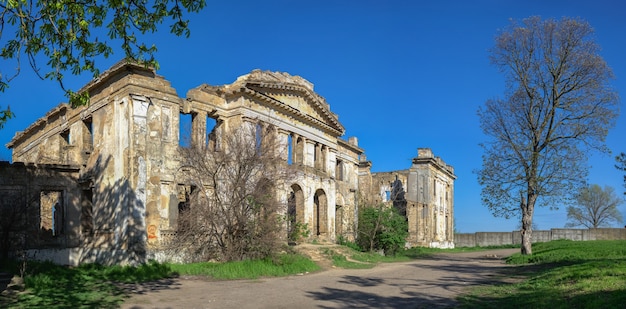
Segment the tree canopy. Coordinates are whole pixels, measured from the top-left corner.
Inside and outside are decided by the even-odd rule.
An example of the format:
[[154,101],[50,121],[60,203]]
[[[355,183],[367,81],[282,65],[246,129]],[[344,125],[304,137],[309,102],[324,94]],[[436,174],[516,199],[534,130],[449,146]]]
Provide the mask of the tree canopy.
[[622,216],[617,208],[622,202],[621,198],[615,194],[615,190],[611,187],[606,186],[603,188],[595,184],[581,190],[576,197],[576,205],[567,207],[567,215],[568,221],[565,227],[574,227],[583,226],[587,228],[592,228],[607,227],[616,223],[619,224],[622,222]]
[[[15,67],[14,71],[0,72],[0,91],[4,91],[9,85],[10,81],[19,74],[24,64],[29,65],[40,78],[57,81],[65,91],[73,104],[85,104],[87,96],[78,96],[62,84],[65,74],[79,75],[86,71],[97,77],[99,71],[95,61],[97,57],[109,58],[118,44],[127,59],[149,65],[158,66],[154,56],[157,47],[141,41],[140,35],[157,31],[160,24],[170,20],[170,33],[179,36],[189,36],[188,20],[184,18],[187,12],[197,12],[205,7],[205,0],[168,0],[136,1],[58,0],[54,1],[32,0],[8,0],[0,2],[0,54],[4,68]],[[0,105],[0,128],[5,121],[13,116],[8,108],[8,104],[4,103]]]
[[520,217],[522,221],[522,254],[531,254],[532,219],[535,205],[544,206],[557,206],[572,199],[572,193],[584,184],[587,173],[587,150],[593,149],[603,152],[608,152],[604,142],[609,129],[613,126],[618,114],[618,95],[610,86],[613,75],[611,69],[599,54],[599,47],[592,37],[593,30],[588,23],[580,19],[564,18],[559,20],[532,17],[519,21],[514,21],[496,37],[495,45],[490,51],[491,62],[506,76],[506,88],[503,98],[490,99],[478,111],[482,130],[489,139],[481,145],[484,150],[482,168],[477,171],[479,182],[482,186],[481,199],[495,216]]

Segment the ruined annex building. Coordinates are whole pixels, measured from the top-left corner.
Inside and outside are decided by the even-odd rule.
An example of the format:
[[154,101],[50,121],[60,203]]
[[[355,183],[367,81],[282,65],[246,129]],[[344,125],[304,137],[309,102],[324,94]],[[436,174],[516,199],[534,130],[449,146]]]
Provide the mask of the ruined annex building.
[[[358,210],[367,198],[374,202],[392,202],[390,191],[394,190],[394,201],[399,199],[398,190],[403,194],[410,235],[407,245],[453,247],[453,169],[426,149],[420,149],[409,170],[385,173],[370,173],[371,165],[355,138],[342,139],[345,130],[325,99],[314,92],[313,84],[300,77],[282,73],[256,70],[240,77],[232,84],[221,86],[202,85],[187,92],[182,99],[166,80],[152,69],[121,61],[82,88],[91,95],[89,105],[76,108],[61,104],[14,137],[7,145],[13,152],[13,164],[0,164],[0,205],[4,216],[11,210],[25,214],[25,226],[0,227],[0,231],[13,232],[12,241],[25,246],[32,257],[73,265],[86,262],[115,263],[141,262],[153,256],[176,230],[178,214],[188,195],[189,185],[182,181],[179,157],[181,147],[201,147],[210,151],[220,151],[222,138],[242,126],[276,135],[285,168],[297,169],[296,178],[276,188],[282,202],[293,204],[297,220],[307,225],[311,232],[310,240],[333,243],[340,236],[352,240],[356,235]],[[25,232],[17,236],[18,229]]]

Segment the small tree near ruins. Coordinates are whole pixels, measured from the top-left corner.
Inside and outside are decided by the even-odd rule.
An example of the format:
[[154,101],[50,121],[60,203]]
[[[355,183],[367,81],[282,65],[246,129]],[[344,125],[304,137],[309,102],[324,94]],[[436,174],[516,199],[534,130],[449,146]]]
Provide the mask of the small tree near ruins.
[[496,37],[496,42],[490,53],[491,60],[506,76],[506,90],[504,98],[488,100],[478,112],[482,130],[490,139],[481,145],[484,149],[482,169],[477,171],[479,182],[482,186],[482,201],[495,215],[504,217],[519,216],[522,222],[521,254],[531,254],[532,220],[535,206],[550,206],[569,201],[578,188],[584,185],[587,171],[586,161],[588,148],[608,153],[604,141],[608,131],[613,125],[618,113],[618,97],[608,84],[613,77],[611,70],[599,54],[599,47],[592,38],[593,30],[589,24],[579,19],[543,20],[539,17],[530,17],[519,22],[515,21]]
[[285,163],[281,156],[275,134],[270,129],[259,133],[256,128],[244,127],[224,135],[219,145],[212,144],[205,148],[193,146],[182,149],[182,180],[186,185],[185,193],[188,202],[179,204],[178,228],[170,247],[189,258],[203,260],[215,259],[225,261],[265,258],[276,254],[280,247],[284,224],[283,214],[285,206],[278,198],[277,189],[281,187],[287,175]]
[[599,185],[594,185],[581,189],[576,198],[576,205],[567,207],[567,215],[568,221],[565,227],[574,227],[583,226],[587,228],[596,228],[610,226],[616,223],[618,224],[622,222],[622,216],[617,208],[622,202],[621,198],[616,195],[612,187],[605,186],[603,190]]
[[408,224],[406,216],[406,201],[404,198],[404,192],[401,181],[397,180],[393,182],[392,191],[390,198],[391,203],[380,203],[372,196],[368,194],[359,194],[359,200],[358,225],[356,239],[356,243],[362,250],[371,252],[379,250],[383,250],[385,255],[394,255],[405,245],[408,234]]

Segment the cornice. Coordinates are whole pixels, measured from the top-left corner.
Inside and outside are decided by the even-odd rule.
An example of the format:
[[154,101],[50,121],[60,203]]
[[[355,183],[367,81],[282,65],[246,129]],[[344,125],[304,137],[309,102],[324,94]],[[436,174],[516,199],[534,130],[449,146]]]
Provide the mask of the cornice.
[[253,87],[292,91],[300,93],[307,101],[313,103],[316,110],[322,114],[338,131],[344,132],[345,130],[338,120],[335,114],[330,111],[330,107],[324,98],[311,91],[309,88],[293,84],[272,83],[256,82],[249,82],[244,85],[248,88]]
[[321,127],[321,129],[336,136],[340,136],[344,134],[344,129],[338,122],[334,122],[339,126],[334,127],[321,120],[304,113],[299,110],[288,105],[257,90],[247,87],[240,87],[239,93],[258,99],[272,106],[286,114],[291,115],[310,125]]
[[413,164],[428,164],[429,166],[433,166],[438,170],[444,173],[454,180],[458,177],[453,173],[451,169],[452,167],[444,163],[442,164],[441,160],[437,160],[437,159],[433,157],[425,158],[419,158],[419,157],[413,159]]

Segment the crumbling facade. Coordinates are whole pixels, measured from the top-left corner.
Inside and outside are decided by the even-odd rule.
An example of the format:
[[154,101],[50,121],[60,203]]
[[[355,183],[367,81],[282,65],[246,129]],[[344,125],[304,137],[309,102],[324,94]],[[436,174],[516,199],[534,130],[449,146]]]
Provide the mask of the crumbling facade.
[[[76,108],[61,104],[22,132],[18,132],[7,146],[13,150],[13,161],[26,163],[65,166],[73,171],[65,177],[71,181],[51,189],[40,185],[39,211],[36,215],[43,229],[52,229],[52,239],[58,229],[67,235],[68,241],[54,243],[45,250],[38,246],[30,246],[42,257],[73,265],[87,261],[123,263],[144,260],[176,231],[177,215],[188,194],[189,186],[181,181],[180,147],[202,147],[212,151],[220,151],[222,138],[238,128],[247,127],[260,132],[271,132],[278,140],[285,167],[294,170],[297,177],[276,188],[282,201],[295,209],[296,220],[307,225],[313,238],[323,242],[334,242],[338,236],[353,240],[356,232],[359,192],[374,188],[370,166],[356,138],[342,139],[345,130],[324,99],[315,92],[311,83],[300,77],[282,73],[256,70],[239,78],[232,84],[221,86],[202,85],[189,91],[183,100],[167,81],[152,69],[121,61],[83,88],[91,96],[89,105]],[[436,176],[440,172],[436,167],[425,171],[411,167],[408,179],[414,174]],[[44,214],[53,211],[62,212],[63,220],[45,219]],[[430,201],[415,195],[414,205],[431,205]],[[423,244],[430,230],[409,243]],[[13,186],[0,181],[0,190],[9,190]],[[61,201],[64,206],[50,210],[42,205],[57,205]],[[447,211],[451,221],[452,203],[447,201]],[[428,211],[438,213],[440,208],[429,206]]]
[[374,185],[372,192],[374,202],[380,202],[392,205],[407,217],[409,228],[409,237],[407,241],[407,247],[417,246],[443,248],[454,248],[454,182],[456,178],[453,167],[445,163],[441,158],[434,156],[430,148],[419,148],[417,157],[413,158],[411,169],[398,171],[378,173],[371,173]]

